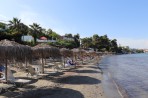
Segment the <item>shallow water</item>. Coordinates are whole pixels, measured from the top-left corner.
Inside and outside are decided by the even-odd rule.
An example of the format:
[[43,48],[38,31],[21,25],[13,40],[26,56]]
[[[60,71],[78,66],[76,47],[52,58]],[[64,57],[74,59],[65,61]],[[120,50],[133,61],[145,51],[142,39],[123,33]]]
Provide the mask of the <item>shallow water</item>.
[[[114,96],[109,98],[119,98],[114,94],[113,94],[115,90],[115,87],[118,88],[118,89],[121,93],[124,97],[135,98],[148,98],[148,54],[132,54],[128,55],[117,55],[104,57],[101,61],[99,66],[101,67],[104,73],[104,81],[106,86],[105,87],[105,93],[106,93],[110,96],[111,92],[113,95]],[[108,84],[111,82],[115,84],[114,87],[108,87],[112,85]]]

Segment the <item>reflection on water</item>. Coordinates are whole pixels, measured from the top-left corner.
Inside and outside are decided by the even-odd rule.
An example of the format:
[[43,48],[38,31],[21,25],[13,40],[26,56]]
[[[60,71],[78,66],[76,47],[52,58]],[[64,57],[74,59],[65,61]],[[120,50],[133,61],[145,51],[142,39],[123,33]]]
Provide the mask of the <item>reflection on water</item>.
[[124,89],[124,91],[128,94],[129,98],[148,98],[148,54],[134,54],[130,55],[118,55],[106,57],[101,61],[99,66],[103,69],[104,74],[110,73],[110,74],[112,78],[117,84],[120,88]]

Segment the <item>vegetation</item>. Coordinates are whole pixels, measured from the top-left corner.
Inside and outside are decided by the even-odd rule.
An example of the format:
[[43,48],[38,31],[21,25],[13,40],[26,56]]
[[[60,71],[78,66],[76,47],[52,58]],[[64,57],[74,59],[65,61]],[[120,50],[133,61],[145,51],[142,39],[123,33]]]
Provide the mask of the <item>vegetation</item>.
[[103,52],[107,51],[110,52],[117,52],[118,50],[117,40],[115,39],[112,40],[107,37],[107,35],[101,36],[100,36],[96,34],[95,33],[92,37],[86,38],[81,39],[81,44],[82,48],[86,49],[90,48],[94,48],[92,49],[97,50]]
[[[34,24],[28,26],[21,22],[21,20],[17,18],[12,18],[14,19],[10,20],[8,24],[0,22],[0,40],[5,39],[13,40],[17,42],[22,44],[26,44],[32,46],[38,44],[37,39],[38,39],[43,36],[47,38],[49,40],[56,40],[56,42],[48,42],[48,44],[58,47],[63,48],[70,48],[68,49],[77,48],[90,49],[94,49],[95,51],[106,52],[124,53],[136,53],[134,52],[140,53],[144,51],[140,50],[131,49],[128,47],[118,46],[117,44],[117,40],[115,39],[109,39],[107,35],[99,36],[98,34],[94,34],[92,37],[88,37],[80,39],[80,35],[79,34],[73,35],[71,33],[67,34],[64,35],[65,38],[69,38],[67,39],[63,39],[63,36],[60,35],[51,29],[50,28],[46,30],[47,29],[42,28],[39,24],[35,23],[32,23]],[[25,35],[29,35],[33,37],[33,41],[31,42],[24,42],[20,39]]]

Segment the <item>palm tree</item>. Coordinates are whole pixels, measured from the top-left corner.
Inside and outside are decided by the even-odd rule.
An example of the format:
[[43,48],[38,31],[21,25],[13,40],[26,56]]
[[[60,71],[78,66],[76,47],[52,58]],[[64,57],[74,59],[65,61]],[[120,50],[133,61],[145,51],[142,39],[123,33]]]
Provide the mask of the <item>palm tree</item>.
[[17,18],[12,18],[14,19],[10,20],[8,25],[9,27],[9,31],[8,32],[12,35],[13,35],[11,39],[13,38],[16,42],[20,43],[23,41],[21,39],[23,35],[28,33],[28,28],[25,24],[21,23],[21,20]]
[[29,30],[28,26],[22,23],[21,24],[21,20],[17,18],[12,18],[14,19],[10,20],[8,25],[9,27],[9,33],[13,35],[13,37],[15,40],[16,41],[20,43],[21,41],[22,43],[21,39],[23,35],[27,35],[28,33],[28,28]]
[[[17,18],[12,18],[14,19],[10,20],[8,26],[9,24],[10,28],[13,32],[14,34],[14,32],[17,33],[22,33],[20,32],[21,28],[20,23],[21,25],[21,20]],[[12,32],[11,31],[11,33],[12,33]]]
[[37,38],[41,32],[42,29],[39,24],[35,23],[31,24],[33,25],[29,25],[31,28],[30,33],[34,38],[34,44],[36,44],[37,40]]

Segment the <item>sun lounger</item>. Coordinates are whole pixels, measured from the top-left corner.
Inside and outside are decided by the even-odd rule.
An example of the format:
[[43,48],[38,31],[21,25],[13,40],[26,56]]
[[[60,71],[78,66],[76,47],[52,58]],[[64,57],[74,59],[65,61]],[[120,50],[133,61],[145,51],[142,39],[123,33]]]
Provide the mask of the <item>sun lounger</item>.
[[[8,66],[7,73],[7,81],[6,81],[9,85],[9,83],[12,84],[17,85],[18,83],[21,87],[23,84],[26,84],[32,81],[30,80],[25,79],[21,79],[17,78],[19,79],[14,78],[14,77],[9,67]],[[5,80],[6,76],[5,75],[5,73],[2,78],[1,79],[1,80]]]
[[8,79],[8,83],[11,83],[17,86],[19,85],[20,87],[25,84],[29,84],[31,81],[32,80],[24,79],[18,79],[20,78],[16,79],[15,78],[13,79]]
[[0,79],[0,83],[5,83],[6,82],[5,77],[5,73],[1,72],[1,76],[2,76]]
[[31,77],[37,78],[35,79],[42,78],[43,78],[49,74],[43,73],[42,74],[39,70],[40,70],[39,68],[38,71],[35,70],[32,66],[28,66],[28,71],[27,76],[28,78],[30,74]]
[[64,69],[64,66],[63,62],[55,62],[53,67],[54,71],[56,71],[57,72],[62,70],[63,67]]

